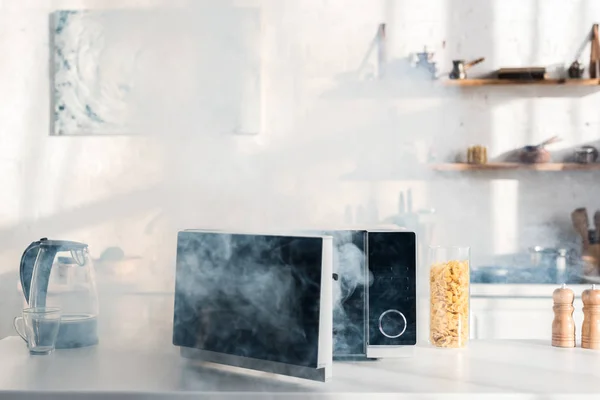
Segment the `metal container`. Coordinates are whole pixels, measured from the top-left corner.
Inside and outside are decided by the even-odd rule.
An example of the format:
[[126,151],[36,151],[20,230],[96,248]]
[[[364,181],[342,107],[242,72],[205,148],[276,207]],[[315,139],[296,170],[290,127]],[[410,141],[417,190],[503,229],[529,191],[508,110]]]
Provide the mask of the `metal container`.
[[568,70],[568,74],[569,78],[574,79],[579,79],[583,77],[584,72],[584,68],[583,64],[576,60],[570,66]]
[[453,69],[449,75],[450,79],[466,79],[466,74],[465,61],[463,60],[453,60]]
[[520,155],[520,161],[524,163],[532,164],[541,163],[547,163],[551,161],[551,156],[549,152],[543,147],[537,146],[526,146],[521,150]]
[[598,151],[595,147],[591,146],[584,146],[575,150],[575,161],[582,164],[593,163],[597,160],[598,156]]

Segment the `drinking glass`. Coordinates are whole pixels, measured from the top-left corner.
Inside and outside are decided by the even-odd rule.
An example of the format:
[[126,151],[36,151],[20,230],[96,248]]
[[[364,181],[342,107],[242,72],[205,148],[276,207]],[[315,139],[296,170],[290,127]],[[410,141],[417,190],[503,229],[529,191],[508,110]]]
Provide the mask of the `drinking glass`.
[[[27,344],[31,355],[44,355],[49,354],[54,350],[61,320],[61,312],[59,308],[47,307],[39,307],[37,308],[31,308],[23,309],[22,316],[15,318],[13,323],[16,331]],[[19,325],[23,325],[21,330]]]

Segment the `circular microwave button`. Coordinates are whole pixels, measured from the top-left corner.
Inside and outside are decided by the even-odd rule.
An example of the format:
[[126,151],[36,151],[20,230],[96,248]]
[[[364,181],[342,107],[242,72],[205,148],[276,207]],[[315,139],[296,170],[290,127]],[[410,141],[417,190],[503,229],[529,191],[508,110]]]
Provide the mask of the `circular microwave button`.
[[393,339],[397,338],[404,334],[407,327],[407,322],[406,318],[403,313],[397,310],[391,309],[382,313],[379,318],[379,330],[384,336],[388,338]]

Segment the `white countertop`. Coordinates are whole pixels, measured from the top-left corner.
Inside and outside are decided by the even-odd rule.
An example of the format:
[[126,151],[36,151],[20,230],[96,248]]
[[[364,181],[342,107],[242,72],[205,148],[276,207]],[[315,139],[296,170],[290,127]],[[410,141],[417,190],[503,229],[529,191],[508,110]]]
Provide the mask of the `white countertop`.
[[0,341],[0,400],[43,398],[47,400],[81,398],[142,399],[203,398],[236,399],[295,398],[362,399],[370,392],[369,398],[466,399],[559,399],[600,398],[600,351],[553,348],[545,341],[472,341],[466,350],[437,349],[425,346],[417,346],[414,357],[365,362],[334,363],[333,380],[325,384],[223,367],[193,366],[179,356],[178,349],[168,344],[153,351],[138,349],[125,350],[100,346],[91,348],[58,351],[48,356],[30,356],[23,342],[17,337],[10,337]]

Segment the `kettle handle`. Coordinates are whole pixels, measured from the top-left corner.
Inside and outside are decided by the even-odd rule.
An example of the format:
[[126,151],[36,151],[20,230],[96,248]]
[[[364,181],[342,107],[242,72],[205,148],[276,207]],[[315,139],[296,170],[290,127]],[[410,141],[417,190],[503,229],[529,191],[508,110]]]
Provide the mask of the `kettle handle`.
[[20,278],[21,284],[26,301],[29,303],[29,300],[31,284],[35,262],[39,253],[40,247],[40,241],[38,241],[30,244],[25,250],[21,258],[20,265]]
[[24,252],[21,259],[20,268],[20,280],[27,303],[30,304],[32,281],[36,266],[40,270],[35,273],[37,282],[37,291],[38,291],[36,307],[45,307],[46,303],[46,297],[50,274],[52,267],[54,258],[59,248],[56,246],[48,246],[44,253],[40,255],[41,245],[48,242],[48,238],[43,238],[38,241],[30,244]]

